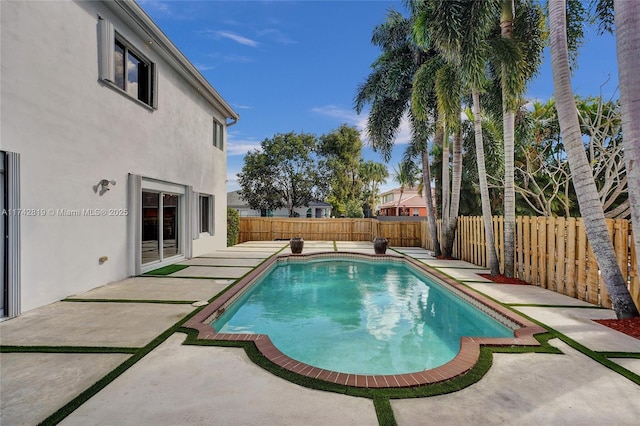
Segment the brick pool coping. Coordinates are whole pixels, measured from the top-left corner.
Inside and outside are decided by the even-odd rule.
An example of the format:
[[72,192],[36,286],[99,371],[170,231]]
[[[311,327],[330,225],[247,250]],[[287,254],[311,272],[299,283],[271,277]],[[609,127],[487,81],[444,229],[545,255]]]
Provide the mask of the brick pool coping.
[[[478,362],[481,346],[540,346],[539,342],[534,338],[535,334],[543,333],[547,330],[471,290],[450,277],[408,256],[386,255],[373,255],[351,252],[337,252],[333,251],[304,254],[273,256],[250,272],[231,288],[187,321],[183,326],[198,330],[198,339],[224,341],[253,342],[262,355],[275,364],[284,369],[307,377],[321,380],[336,384],[364,388],[393,388],[412,387],[433,384],[449,380],[466,373]],[[280,351],[265,334],[239,334],[219,333],[209,324],[250,285],[278,261],[299,260],[310,258],[345,257],[343,256],[370,260],[375,259],[404,261],[432,277],[450,286],[454,293],[462,294],[465,299],[499,320],[504,323],[509,323],[514,330],[514,338],[486,338],[462,337],[460,350],[454,359],[443,365],[435,368],[411,373],[384,375],[345,374],[315,367],[291,358]]]

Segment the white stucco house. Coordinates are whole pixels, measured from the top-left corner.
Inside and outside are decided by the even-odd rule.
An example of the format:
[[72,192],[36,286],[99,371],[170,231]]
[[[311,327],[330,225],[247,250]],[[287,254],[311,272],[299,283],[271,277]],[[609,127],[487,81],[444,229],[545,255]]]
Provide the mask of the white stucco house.
[[9,317],[106,283],[115,281],[226,246],[226,132],[240,117],[134,1],[0,1],[1,71],[0,149],[1,229],[3,240],[0,259],[2,283],[1,316]]

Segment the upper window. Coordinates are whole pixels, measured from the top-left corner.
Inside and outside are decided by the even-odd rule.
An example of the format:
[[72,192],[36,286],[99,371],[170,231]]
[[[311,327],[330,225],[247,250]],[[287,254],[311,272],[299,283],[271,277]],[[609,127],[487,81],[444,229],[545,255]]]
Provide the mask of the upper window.
[[114,71],[115,85],[126,92],[131,96],[143,102],[148,105],[151,105],[151,83],[152,79],[151,72],[152,65],[149,61],[142,58],[142,56],[135,53],[124,43],[116,38],[114,52]]
[[114,30],[113,25],[107,20],[99,19],[99,67],[100,79],[107,82],[123,91],[131,97],[153,108],[157,108],[157,86],[156,65],[144,56]]
[[213,145],[218,148],[222,150],[224,149],[223,139],[224,133],[224,129],[223,125],[215,120],[213,122]]

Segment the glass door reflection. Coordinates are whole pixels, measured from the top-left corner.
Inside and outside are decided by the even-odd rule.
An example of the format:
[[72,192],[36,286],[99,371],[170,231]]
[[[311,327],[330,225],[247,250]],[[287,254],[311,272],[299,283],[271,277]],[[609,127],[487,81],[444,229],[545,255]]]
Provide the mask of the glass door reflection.
[[178,195],[156,192],[142,191],[142,226],[141,263],[144,264],[161,261],[167,258],[181,254],[179,235],[181,214],[180,216],[180,196]]
[[178,195],[163,194],[163,257],[169,257],[179,254],[178,245],[178,228],[179,224],[178,219]]
[[141,260],[143,264],[160,260],[159,241],[159,209],[160,193],[142,192],[142,247]]

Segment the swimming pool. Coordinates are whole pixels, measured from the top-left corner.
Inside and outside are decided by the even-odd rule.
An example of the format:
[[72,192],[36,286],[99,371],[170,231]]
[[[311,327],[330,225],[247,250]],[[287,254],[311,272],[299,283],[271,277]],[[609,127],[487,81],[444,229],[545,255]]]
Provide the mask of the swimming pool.
[[395,256],[372,256],[349,253],[323,253],[303,256],[281,256],[266,263],[198,315],[187,324],[200,331],[199,337],[220,340],[254,341],[264,355],[283,368],[311,377],[354,386],[377,387],[398,387],[437,382],[466,372],[477,360],[480,344],[538,344],[532,336],[534,325],[501,311],[501,307],[470,293],[453,280],[429,274],[426,266],[413,260]]

